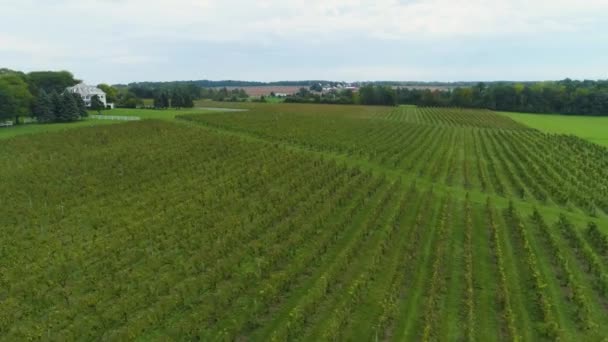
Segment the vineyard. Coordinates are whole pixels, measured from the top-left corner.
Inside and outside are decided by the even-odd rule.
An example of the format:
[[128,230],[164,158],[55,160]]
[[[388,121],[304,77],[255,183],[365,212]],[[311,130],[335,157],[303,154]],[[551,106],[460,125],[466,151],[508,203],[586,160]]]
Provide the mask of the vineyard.
[[44,340],[361,341],[475,341],[602,340],[608,332],[608,150],[572,136],[545,134],[490,111],[443,108],[283,105],[251,105],[248,112],[184,114],[175,122],[151,120],[10,138],[0,145],[0,322],[0,341]]

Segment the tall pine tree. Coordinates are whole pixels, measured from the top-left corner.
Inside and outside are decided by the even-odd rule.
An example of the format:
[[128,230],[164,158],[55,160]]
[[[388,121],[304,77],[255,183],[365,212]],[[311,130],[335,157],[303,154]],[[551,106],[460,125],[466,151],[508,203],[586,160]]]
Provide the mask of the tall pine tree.
[[50,95],[46,93],[43,89],[41,89],[35,102],[33,111],[34,117],[39,121],[37,122],[46,123],[55,121],[55,116],[53,110],[53,103]]
[[161,97],[159,93],[156,93],[154,96],[154,101],[153,105],[155,109],[163,108],[162,107],[162,101]]
[[74,94],[71,95],[73,96],[78,108],[79,114],[80,117],[83,118],[88,116],[88,114],[85,102],[79,94],[74,93]]
[[161,108],[169,108],[170,106],[169,97],[167,93],[163,92],[162,94],[161,92],[160,100],[161,104]]
[[192,97],[188,94],[186,94],[183,99],[183,107],[188,108],[192,108],[194,107],[194,103]]
[[93,110],[95,110],[99,113],[97,114],[101,114],[101,110],[105,109],[103,102],[100,99],[98,95],[94,95],[91,99],[91,109]]
[[65,122],[75,121],[79,119],[80,115],[77,103],[72,94],[65,93],[62,95],[63,105],[63,112],[59,115],[60,121]]
[[179,91],[174,91],[171,98],[171,107],[175,108],[179,108],[183,107],[183,99]]
[[64,113],[64,104],[62,100],[62,98],[57,92],[53,91],[50,96],[50,98],[51,106],[50,106],[52,114],[52,122],[55,122],[60,121],[60,116],[63,111]]

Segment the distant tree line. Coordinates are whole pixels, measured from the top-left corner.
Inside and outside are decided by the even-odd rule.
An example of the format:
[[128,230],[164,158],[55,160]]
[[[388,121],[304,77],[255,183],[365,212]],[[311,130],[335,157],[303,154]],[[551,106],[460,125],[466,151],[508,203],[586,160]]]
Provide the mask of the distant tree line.
[[157,109],[176,108],[190,108],[194,107],[194,103],[193,99],[189,93],[182,91],[179,88],[172,91],[160,91],[156,92],[153,98],[153,107]]
[[312,103],[335,104],[351,104],[374,105],[381,105],[392,106],[397,105],[395,89],[387,86],[378,86],[369,84],[361,87],[358,92],[348,89],[334,89],[328,92],[321,92],[316,86],[311,86],[310,89],[302,88],[296,93],[285,98],[285,102],[290,103]]
[[106,93],[106,99],[108,103],[114,103],[115,107],[124,108],[136,108],[140,107],[144,105],[143,99],[130,89],[122,87],[116,87],[103,83],[96,86]]
[[360,87],[358,92],[342,91],[334,91],[327,93],[314,92],[303,88],[297,93],[286,98],[285,102],[379,105],[393,106],[400,104],[409,104],[423,106],[442,106],[472,108],[484,108],[501,111],[590,115],[608,115],[608,81],[575,81],[567,79],[562,81],[529,83],[478,83],[473,86],[450,89],[421,89],[372,84],[368,84]]
[[[115,86],[120,87],[124,87],[144,89],[169,87],[170,88],[192,84],[202,88],[241,87],[266,86],[288,86],[309,87],[318,84],[343,84],[346,82],[325,80],[306,80],[284,81],[265,82],[255,81],[227,80],[194,80],[190,81],[151,82],[135,82],[127,84],[120,84]],[[399,87],[416,87],[420,86],[429,87],[442,87],[449,88],[473,86],[478,82],[430,82],[408,81],[375,81],[371,82],[356,82],[352,84],[359,86],[368,85],[377,85]]]
[[311,89],[306,88],[302,88],[296,93],[285,98],[285,103],[311,103],[334,104],[354,104],[354,94],[352,90],[334,90],[325,93],[321,93],[316,90],[315,86],[311,86]]
[[[204,99],[208,99],[216,101],[245,101],[249,97],[243,89],[229,89],[225,87],[217,88],[207,88],[193,82],[143,82],[141,83],[132,83],[128,85],[115,85],[114,88],[121,92],[131,93],[136,98],[149,98],[155,100],[154,108],[168,108],[163,100],[163,96],[168,98],[171,101],[175,97],[177,106],[171,103],[171,107],[189,107],[191,100]],[[176,97],[180,97],[184,100],[182,101]]]
[[591,115],[608,115],[608,81],[575,81],[567,79],[562,81],[530,83],[479,83],[471,87],[459,87],[449,90],[412,89],[400,88],[395,90],[398,104],[412,104],[424,106],[450,106],[474,108],[484,108],[502,111]]
[[[148,96],[144,96],[145,92],[151,89],[165,89],[179,87],[190,87],[195,86],[201,88],[235,88],[242,87],[265,86],[297,86],[308,87],[312,85],[322,83],[320,84],[339,83],[325,80],[312,80],[290,81],[265,82],[251,81],[225,80],[216,81],[206,80],[195,80],[193,81],[183,81],[161,82],[137,82],[126,84],[114,85],[117,87],[129,88],[135,90],[142,97],[150,97]],[[145,94],[150,96],[150,93]]]
[[201,88],[200,98],[204,99],[208,99],[216,101],[226,101],[235,102],[246,101],[249,97],[243,88],[229,90],[225,87],[221,88]]

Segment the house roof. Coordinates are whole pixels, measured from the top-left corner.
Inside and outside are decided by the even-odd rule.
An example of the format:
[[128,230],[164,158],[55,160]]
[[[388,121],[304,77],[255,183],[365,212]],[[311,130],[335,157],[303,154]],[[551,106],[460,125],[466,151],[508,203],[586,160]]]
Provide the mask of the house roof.
[[85,85],[87,84],[81,83],[77,85],[72,87],[68,87],[66,90],[69,92],[73,93],[77,93],[83,96],[90,95],[105,95],[105,92],[95,86]]

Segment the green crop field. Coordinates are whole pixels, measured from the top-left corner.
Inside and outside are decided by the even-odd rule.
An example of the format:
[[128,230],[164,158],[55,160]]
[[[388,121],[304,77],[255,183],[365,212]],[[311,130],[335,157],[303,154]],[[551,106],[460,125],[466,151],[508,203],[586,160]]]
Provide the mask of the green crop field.
[[[170,120],[147,120],[6,138],[0,145],[0,295],[0,340],[73,340],[328,341],[483,341],[602,340],[608,333],[608,150],[578,137],[545,133],[492,111],[433,108],[239,103],[249,111],[217,113],[194,111],[169,114]],[[231,106],[214,103],[208,107]]]
[[559,115],[519,113],[500,113],[510,117],[515,120],[533,128],[550,133],[568,134],[575,135],[601,145],[608,146],[608,117]]

